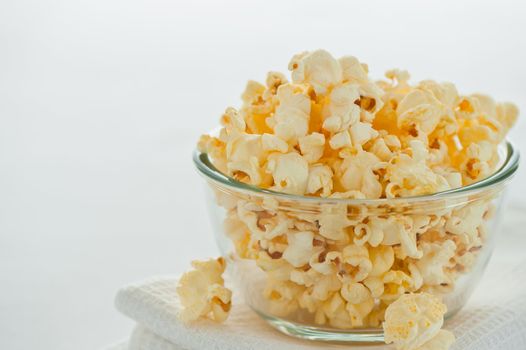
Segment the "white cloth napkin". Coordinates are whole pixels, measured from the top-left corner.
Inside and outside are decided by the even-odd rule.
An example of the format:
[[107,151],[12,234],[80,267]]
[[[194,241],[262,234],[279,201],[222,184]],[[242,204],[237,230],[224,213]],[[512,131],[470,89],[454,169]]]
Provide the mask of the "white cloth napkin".
[[[118,292],[116,299],[117,309],[134,320],[140,325],[134,331],[129,342],[129,350],[171,350],[218,349],[241,350],[252,349],[265,350],[288,349],[340,349],[346,347],[339,345],[331,345],[299,340],[282,334],[272,328],[243,303],[236,303],[236,291],[234,291],[233,307],[229,319],[223,324],[219,324],[206,320],[201,320],[189,326],[182,324],[178,317],[180,306],[176,292],[177,277],[159,277],[125,287]],[[367,347],[371,350],[383,349],[382,347]]]
[[[138,324],[128,342],[128,350],[148,350],[247,349],[331,349],[348,348],[349,346],[318,343],[300,340],[280,334],[265,323],[244,304],[234,306],[230,317],[225,324],[219,325],[204,319],[189,327],[181,323],[178,318],[180,306],[175,290],[177,283],[177,277],[159,277],[125,287],[120,290],[116,298],[116,307],[124,314],[135,320]],[[484,283],[465,308],[446,324],[446,328],[452,330],[458,338],[452,349],[473,350],[526,349],[526,258],[519,265],[505,273],[491,279],[492,283]],[[385,345],[366,346],[368,350],[388,349],[392,348]]]
[[[121,289],[116,296],[116,306],[119,311],[136,321],[137,325],[127,343],[127,350],[210,350],[217,349],[242,350],[249,349],[265,350],[310,349],[348,349],[387,350],[395,347],[385,345],[363,346],[337,345],[301,340],[286,336],[273,329],[242,303],[235,303],[239,298],[234,290],[233,308],[230,316],[226,323],[220,325],[204,319],[190,326],[183,325],[178,318],[180,307],[176,292],[177,277],[167,276],[154,278],[127,286]],[[451,350],[517,350],[526,349],[526,254],[523,253],[526,246],[526,236],[522,229],[525,225],[524,208],[519,207],[507,212],[506,224],[499,239],[494,257],[475,292],[468,303],[459,313],[446,323],[446,328],[453,331],[457,338]]]

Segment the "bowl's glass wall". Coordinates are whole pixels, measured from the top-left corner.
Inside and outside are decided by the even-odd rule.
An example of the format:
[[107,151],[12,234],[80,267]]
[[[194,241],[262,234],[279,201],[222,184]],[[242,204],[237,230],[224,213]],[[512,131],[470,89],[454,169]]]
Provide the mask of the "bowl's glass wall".
[[[503,184],[497,184],[467,193],[460,193],[444,198],[430,198],[422,200],[396,200],[377,203],[350,204],[340,201],[305,201],[242,190],[208,179],[207,184],[207,201],[217,241],[222,253],[229,258],[231,277],[246,302],[263,316],[327,330],[375,329],[381,325],[384,308],[402,293],[424,291],[441,295],[448,308],[448,316],[454,314],[464,305],[476,286],[491,255],[498,230]],[[323,280],[324,275],[313,274],[314,281],[305,281],[306,272],[316,263],[325,261],[330,251],[341,253],[348,245],[366,246],[371,251],[376,246],[390,246],[397,258],[389,270],[402,271],[402,280],[387,282],[386,273],[377,268],[380,263],[369,256],[376,272],[374,277],[382,281],[383,292],[374,297],[374,305],[365,306],[367,311],[350,309],[364,317],[341,318],[337,315],[330,315],[329,301],[334,293],[339,293],[338,289],[327,291],[326,285],[335,285]],[[338,270],[336,275],[341,284],[350,280],[362,282],[367,278],[367,261],[363,267],[359,261],[347,264],[337,259],[330,266]],[[296,256],[296,267],[285,260],[294,256],[293,252],[285,253],[289,241],[300,232],[311,232],[302,237],[313,237],[313,249],[305,254],[315,254],[309,261]],[[289,281],[293,270],[296,276],[299,283]],[[427,259],[425,263],[418,263],[420,255]],[[286,220],[286,225],[279,227]],[[439,248],[434,243],[442,244]]]

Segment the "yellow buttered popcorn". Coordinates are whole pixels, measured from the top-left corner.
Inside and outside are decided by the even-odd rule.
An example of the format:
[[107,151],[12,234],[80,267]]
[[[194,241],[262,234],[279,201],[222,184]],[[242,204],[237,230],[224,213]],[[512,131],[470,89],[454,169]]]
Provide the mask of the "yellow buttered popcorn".
[[[385,312],[385,320],[383,324],[385,341],[387,343],[392,343],[396,346],[397,350],[438,349],[434,344],[443,342],[453,343],[449,340],[451,337],[448,331],[441,330],[444,315],[446,311],[446,307],[436,296],[425,293],[416,293],[412,294],[405,294],[388,306]],[[433,339],[437,336],[441,337],[433,342]]]
[[308,263],[313,255],[320,250],[319,247],[314,246],[314,232],[304,231],[306,232],[291,232],[287,234],[287,239],[288,243],[287,247],[283,253],[283,259],[290,263],[293,267],[300,267]]
[[267,172],[271,174],[274,180],[274,184],[271,188],[276,191],[294,194],[301,194],[306,192],[309,175],[309,166],[307,161],[296,152],[286,153],[287,154],[275,153],[269,156],[267,166]]
[[277,98],[278,104],[273,115],[267,120],[267,125],[271,127],[276,135],[286,141],[293,141],[297,142],[298,138],[305,136],[308,132],[311,103],[305,87],[300,85],[285,84],[278,87],[277,92]]
[[[406,71],[392,70],[386,73],[387,81],[374,82],[368,76],[368,67],[350,55],[337,59],[322,49],[295,55],[289,64],[292,76],[290,83],[282,73],[270,72],[265,85],[253,81],[249,82],[242,96],[243,104],[239,111],[229,106],[221,118],[223,128],[217,137],[203,136],[200,149],[208,153],[218,169],[240,181],[281,192],[303,195],[328,197],[332,194],[351,190],[363,193],[366,198],[388,198],[430,194],[469,184],[489,176],[495,168],[498,159],[497,146],[517,119],[518,110],[512,103],[499,103],[482,94],[460,95],[453,84],[425,80],[413,86],[409,84],[409,75]],[[279,165],[282,158],[298,173],[289,175],[296,183],[289,184]],[[320,167],[309,167],[305,164],[331,167],[332,172],[324,170],[322,180],[318,179]],[[315,173],[311,176],[310,186],[306,184],[311,171]]]
[[225,269],[225,260],[221,258],[204,261],[193,261],[192,265],[194,269],[182,275],[179,281],[177,291],[181,303],[183,307],[180,317],[184,322],[193,321],[201,317],[207,317],[217,322],[222,322],[227,319],[231,306],[231,291],[224,286],[224,282],[222,275]]
[[342,78],[342,69],[338,61],[327,52],[323,50],[319,50],[311,52],[304,52],[294,56],[288,65],[289,69],[292,73],[292,79],[294,83],[304,83],[312,87],[316,93],[323,93],[340,82]]
[[449,267],[450,261],[455,255],[456,247],[455,243],[451,240],[447,240],[441,243],[434,243],[422,242],[421,247],[423,254],[422,258],[418,260],[415,264],[422,278],[422,282],[428,285],[438,285],[452,283],[446,274],[445,268]]
[[323,155],[325,147],[325,138],[324,134],[320,133],[314,133],[298,138],[299,148],[302,156],[310,163],[314,163],[318,161]]
[[309,174],[307,184],[307,193],[311,194],[320,193],[320,196],[328,197],[332,191],[333,186],[332,179],[333,172],[329,166],[320,164],[316,164],[309,167]]

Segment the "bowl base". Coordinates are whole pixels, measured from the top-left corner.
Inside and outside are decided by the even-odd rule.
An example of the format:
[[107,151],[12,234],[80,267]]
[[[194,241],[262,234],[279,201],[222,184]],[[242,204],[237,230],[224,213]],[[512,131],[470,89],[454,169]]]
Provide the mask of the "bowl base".
[[285,320],[264,314],[255,310],[258,314],[262,318],[273,327],[285,334],[296,338],[327,342],[373,344],[384,343],[384,335],[382,329],[367,329],[345,330],[337,330],[305,325]]

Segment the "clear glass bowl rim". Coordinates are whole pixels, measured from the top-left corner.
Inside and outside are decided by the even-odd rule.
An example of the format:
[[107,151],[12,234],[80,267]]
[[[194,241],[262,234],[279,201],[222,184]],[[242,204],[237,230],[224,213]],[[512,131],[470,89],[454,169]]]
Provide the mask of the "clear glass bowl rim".
[[264,195],[278,197],[284,200],[307,202],[355,205],[365,204],[372,205],[392,204],[398,202],[407,204],[409,203],[454,198],[490,189],[506,183],[515,173],[519,166],[520,152],[512,142],[505,140],[498,146],[504,148],[506,154],[503,162],[498,170],[490,176],[484,179],[469,185],[428,195],[423,195],[408,197],[385,198],[375,199],[358,199],[328,198],[309,196],[305,196],[283,193],[265,189],[238,181],[220,172],[212,163],[206,153],[200,152],[197,148],[193,153],[193,160],[194,164],[200,173],[206,178],[220,184],[228,187],[235,191],[242,192],[254,195]]

